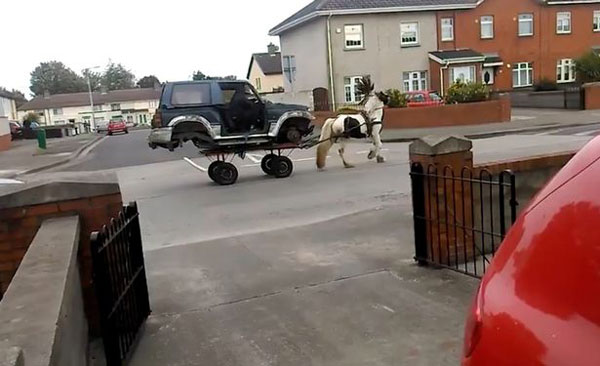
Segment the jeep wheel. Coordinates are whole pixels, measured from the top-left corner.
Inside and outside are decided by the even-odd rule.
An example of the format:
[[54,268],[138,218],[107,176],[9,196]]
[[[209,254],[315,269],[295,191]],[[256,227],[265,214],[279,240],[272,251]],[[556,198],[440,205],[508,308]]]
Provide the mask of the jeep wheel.
[[288,141],[295,144],[299,144],[302,140],[302,136],[300,132],[297,128],[293,127],[286,132],[286,136]]
[[292,174],[293,170],[293,163],[288,157],[282,156],[277,156],[272,159],[271,166],[273,170],[273,175],[277,178],[287,178]]
[[273,170],[272,165],[273,159],[277,157],[277,155],[273,154],[266,154],[261,161],[261,167],[264,173],[268,175],[273,175]]
[[237,181],[238,177],[238,171],[236,167],[232,164],[227,162],[218,162],[215,166],[212,171],[212,177],[213,181],[220,185],[232,185]]

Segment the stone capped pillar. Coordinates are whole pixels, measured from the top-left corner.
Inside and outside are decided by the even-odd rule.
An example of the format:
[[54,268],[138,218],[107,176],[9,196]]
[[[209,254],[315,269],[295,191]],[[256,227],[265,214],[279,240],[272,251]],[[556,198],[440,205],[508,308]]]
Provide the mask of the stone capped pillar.
[[416,259],[420,262],[427,262],[446,266],[455,267],[473,259],[473,239],[472,188],[470,183],[459,178],[472,178],[473,164],[472,142],[464,137],[456,136],[443,137],[431,136],[416,140],[409,146],[413,188],[413,203],[415,211],[415,233]]

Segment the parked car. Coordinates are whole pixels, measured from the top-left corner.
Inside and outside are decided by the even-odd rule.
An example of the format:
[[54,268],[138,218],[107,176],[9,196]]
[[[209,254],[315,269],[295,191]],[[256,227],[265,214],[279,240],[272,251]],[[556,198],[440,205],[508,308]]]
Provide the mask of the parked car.
[[118,132],[122,132],[126,134],[128,133],[128,128],[124,120],[118,119],[120,120],[111,120],[108,125],[108,135],[113,135],[113,134]]
[[436,92],[432,91],[414,91],[412,92],[407,92],[406,94],[408,107],[423,107],[444,105],[444,101]]
[[501,246],[484,277],[476,295],[466,323],[463,362],[464,366],[491,365],[600,365],[600,196],[597,189],[600,184],[600,138],[596,138],[581,150],[537,195],[520,216]]
[[236,146],[250,145],[255,146],[269,146],[286,143],[298,144],[312,132],[311,122],[313,117],[305,106],[289,104],[274,103],[263,101],[253,86],[246,81],[203,81],[193,82],[184,82],[166,83],[163,89],[159,106],[152,120],[152,129],[149,139],[149,147],[154,148],[160,147],[172,150],[189,141],[200,149],[231,149]]
[[9,124],[10,125],[11,139],[13,140],[24,137],[23,136],[23,129],[21,125],[18,122],[14,121],[10,121]]

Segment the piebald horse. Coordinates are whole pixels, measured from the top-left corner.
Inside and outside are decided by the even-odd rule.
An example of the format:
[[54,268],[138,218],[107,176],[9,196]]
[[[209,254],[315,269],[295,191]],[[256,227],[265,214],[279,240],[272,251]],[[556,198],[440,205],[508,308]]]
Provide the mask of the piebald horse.
[[319,144],[317,148],[317,168],[322,170],[325,166],[328,153],[334,144],[339,144],[338,151],[345,168],[355,167],[345,159],[344,155],[346,143],[352,138],[360,139],[371,138],[373,145],[368,154],[369,161],[376,158],[377,162],[382,163],[386,161],[381,154],[382,144],[380,135],[383,128],[384,106],[389,102],[389,97],[385,94],[381,92],[377,93],[373,92],[374,87],[366,77],[362,83],[368,92],[364,100],[364,107],[361,113],[353,114],[341,114],[334,118],[327,119],[322,128]]

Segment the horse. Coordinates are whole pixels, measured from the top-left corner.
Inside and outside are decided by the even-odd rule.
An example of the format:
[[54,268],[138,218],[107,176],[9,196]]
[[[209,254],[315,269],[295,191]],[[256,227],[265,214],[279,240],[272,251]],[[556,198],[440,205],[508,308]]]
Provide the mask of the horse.
[[367,156],[369,160],[376,158],[377,163],[382,163],[386,160],[381,154],[382,144],[380,135],[383,128],[384,106],[389,102],[389,97],[385,94],[381,92],[375,94],[371,83],[370,91],[364,100],[364,109],[356,114],[341,114],[334,118],[327,119],[323,125],[317,149],[317,167],[320,171],[325,168],[327,155],[330,150],[336,143],[340,145],[338,152],[346,169],[355,167],[347,161],[344,156],[345,148],[346,144],[350,138],[362,139],[369,138],[374,142]]

